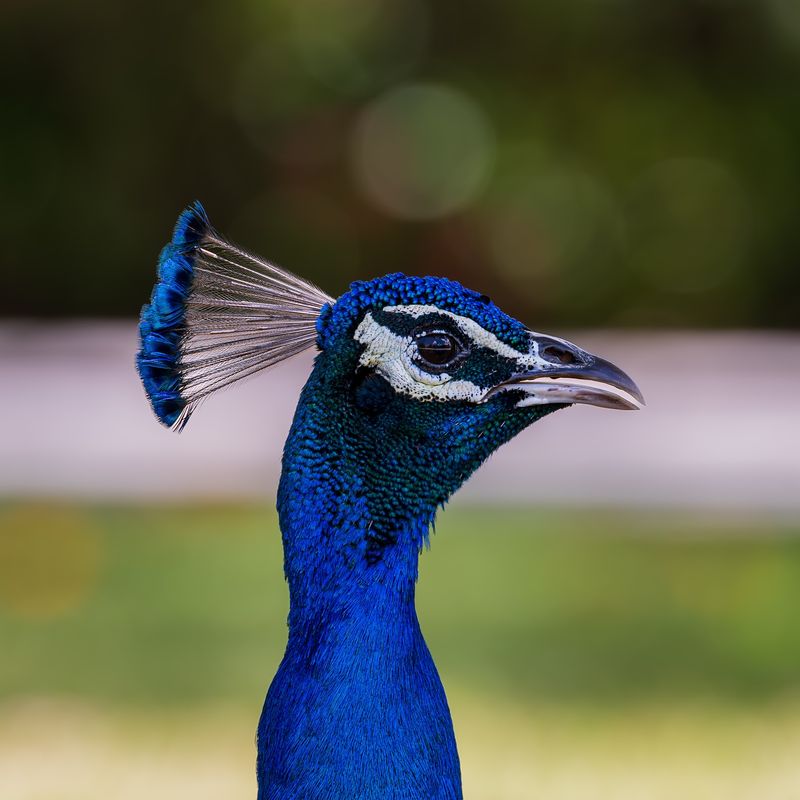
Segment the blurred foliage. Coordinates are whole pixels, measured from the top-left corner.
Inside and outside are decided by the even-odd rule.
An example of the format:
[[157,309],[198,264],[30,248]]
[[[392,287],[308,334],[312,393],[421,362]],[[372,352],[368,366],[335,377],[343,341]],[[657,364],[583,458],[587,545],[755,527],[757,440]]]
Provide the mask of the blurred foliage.
[[[800,636],[794,611],[800,604],[800,539],[797,528],[776,523],[635,513],[549,512],[471,508],[443,513],[431,552],[422,555],[418,601],[421,623],[445,683],[509,703],[555,703],[602,707],[634,702],[706,701],[746,705],[792,697],[800,691]],[[285,647],[287,598],[276,519],[273,512],[251,508],[197,507],[152,509],[6,506],[0,519],[0,700],[39,695],[73,695],[102,703],[161,707],[220,702],[257,710]],[[42,547],[40,525],[48,525],[50,547]]]
[[[181,207],[202,198],[217,226],[234,240],[341,293],[350,280],[397,270],[447,275],[479,288],[532,325],[796,326],[798,322],[800,227],[800,5],[794,0],[575,0],[558,4],[513,0],[492,4],[446,0],[234,0],[227,2],[10,1],[0,9],[3,271],[9,277],[0,296],[0,314],[132,316],[150,292],[155,257]],[[434,102],[417,84],[435,84],[443,102]]]

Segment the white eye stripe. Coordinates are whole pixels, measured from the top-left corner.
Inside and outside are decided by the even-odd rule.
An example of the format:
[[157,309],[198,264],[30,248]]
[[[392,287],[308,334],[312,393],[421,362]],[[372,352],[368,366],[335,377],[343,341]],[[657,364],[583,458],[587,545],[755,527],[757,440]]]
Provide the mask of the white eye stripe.
[[399,335],[374,320],[369,311],[355,331],[354,339],[365,346],[358,364],[374,369],[387,380],[397,392],[421,400],[449,401],[458,400],[480,402],[487,390],[467,380],[457,380],[447,373],[431,374],[419,368],[413,361],[414,345],[412,337]]
[[[447,372],[432,374],[420,368],[414,361],[415,348],[413,337],[400,335],[377,322],[369,311],[355,331],[354,338],[365,346],[359,364],[374,369],[390,382],[395,391],[417,399],[444,401],[460,400],[477,403],[484,399],[488,388],[466,380],[455,379]],[[476,347],[484,348],[516,363],[519,370],[545,369],[553,365],[540,356],[535,334],[531,333],[529,353],[523,353],[508,345],[472,319],[429,305],[404,305],[384,307],[383,312],[407,315],[416,318],[431,315],[445,316],[456,325],[462,335]]]
[[[472,319],[443,310],[431,305],[400,305],[383,308],[384,312],[405,314],[417,318],[431,314],[444,316],[453,321],[462,333],[477,346],[485,348],[496,353],[500,356],[517,362],[523,368],[545,368],[551,364],[539,356],[538,344],[532,337],[530,341],[531,351],[527,353],[519,351],[503,342],[495,335],[484,328]],[[555,336],[549,338],[555,341]]]

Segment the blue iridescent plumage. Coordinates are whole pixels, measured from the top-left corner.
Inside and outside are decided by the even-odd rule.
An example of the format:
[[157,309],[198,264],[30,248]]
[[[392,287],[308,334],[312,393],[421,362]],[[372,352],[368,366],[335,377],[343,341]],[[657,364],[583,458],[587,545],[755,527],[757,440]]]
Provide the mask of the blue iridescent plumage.
[[[288,647],[265,700],[257,736],[259,800],[462,800],[461,777],[455,738],[444,690],[419,626],[414,603],[419,554],[429,536],[437,510],[493,451],[542,416],[573,402],[630,409],[641,396],[630,378],[617,368],[563,340],[533,332],[481,295],[447,279],[396,274],[356,283],[336,301],[308,283],[222,240],[197,205],[182,216],[172,243],[162,252],[158,285],[142,316],[140,373],[157,416],[168,425],[180,427],[194,404],[218,389],[314,344],[319,352],[300,398],[284,451],[277,502],[290,596]],[[581,378],[601,383],[587,389]]]
[[267,697],[258,734],[261,800],[352,797],[367,800],[456,800],[461,797],[460,767],[449,709],[439,676],[422,635],[413,601],[419,552],[427,538],[437,508],[494,448],[544,411],[522,412],[512,426],[500,406],[464,406],[456,417],[444,403],[410,404],[382,381],[366,375],[355,387],[348,378],[358,371],[358,349],[351,333],[364,312],[387,304],[445,302],[452,311],[479,311],[498,330],[512,332],[512,321],[496,309],[487,311],[478,296],[448,281],[393,276],[357,286],[337,301],[320,323],[321,352],[300,400],[285,450],[278,503],[291,601],[288,649]]
[[192,249],[210,228],[207,216],[201,204],[196,202],[181,214],[176,224],[171,242],[162,249],[158,264],[158,280],[153,289],[150,303],[142,307],[140,325],[140,348],[137,358],[137,368],[156,416],[167,426],[174,425],[187,403],[181,394],[179,370],[181,336],[186,313],[186,304],[194,279]]
[[401,273],[394,273],[368,281],[355,281],[349,288],[348,292],[338,298],[335,304],[323,310],[318,323],[320,346],[324,349],[326,341],[338,331],[350,329],[367,310],[399,305],[428,304],[443,310],[470,317],[512,347],[521,348],[526,346],[529,331],[523,324],[503,312],[488,297],[447,278],[407,276]]
[[316,287],[229,243],[213,229],[201,204],[195,201],[178,219],[171,242],[162,249],[158,265],[158,278],[149,303],[142,308],[137,366],[153,410],[161,423],[180,431],[197,404],[214,392],[310,346],[315,339],[314,323],[321,308],[330,298]]

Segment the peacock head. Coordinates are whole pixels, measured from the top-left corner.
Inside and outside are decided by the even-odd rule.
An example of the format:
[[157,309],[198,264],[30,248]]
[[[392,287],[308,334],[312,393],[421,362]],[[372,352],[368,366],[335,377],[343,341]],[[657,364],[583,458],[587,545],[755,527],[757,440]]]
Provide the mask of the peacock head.
[[348,292],[322,309],[317,321],[319,361],[330,364],[328,385],[353,409],[353,418],[365,429],[379,432],[374,445],[396,455],[399,437],[413,443],[420,457],[427,457],[426,470],[451,472],[440,488],[447,495],[496,448],[543,415],[577,402],[615,409],[638,409],[642,396],[632,379],[617,367],[562,339],[532,331],[502,311],[488,298],[453,281],[434,277],[421,278],[395,274],[352,285]]
[[489,298],[446,279],[395,274],[355,284],[336,301],[314,286],[229,243],[213,230],[198,203],[181,215],[172,242],[162,251],[158,281],[150,304],[143,308],[138,367],[157,417],[168,426],[181,429],[198,403],[219,389],[316,344],[319,354],[300,405],[335,430],[331,447],[345,441],[355,472],[369,471],[374,484],[390,483],[393,494],[413,506],[442,503],[491,452],[543,415],[576,402],[614,409],[636,409],[644,399],[632,379],[612,364],[560,338],[534,332],[498,308]]

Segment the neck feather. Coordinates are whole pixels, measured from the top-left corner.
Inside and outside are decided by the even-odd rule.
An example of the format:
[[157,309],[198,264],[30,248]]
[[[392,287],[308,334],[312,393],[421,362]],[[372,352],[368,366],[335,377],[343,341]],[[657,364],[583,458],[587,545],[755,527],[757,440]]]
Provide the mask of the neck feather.
[[284,451],[283,468],[278,495],[278,509],[284,547],[285,567],[293,608],[306,610],[348,604],[368,586],[376,586],[398,602],[413,602],[413,590],[418,572],[418,557],[435,515],[437,498],[409,494],[402,463],[393,449],[389,434],[353,409],[342,386],[331,386],[323,371],[315,370],[303,391]]
[[413,600],[419,555],[436,508],[436,500],[407,502],[388,464],[376,464],[374,449],[379,446],[380,432],[355,429],[341,388],[326,383],[323,371],[315,369],[302,395],[285,450],[278,504],[290,598],[289,639],[286,653],[268,693],[259,727],[259,797],[280,800],[301,797],[357,797],[367,800],[461,800],[460,771],[451,719],[444,692],[418,623]]

